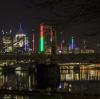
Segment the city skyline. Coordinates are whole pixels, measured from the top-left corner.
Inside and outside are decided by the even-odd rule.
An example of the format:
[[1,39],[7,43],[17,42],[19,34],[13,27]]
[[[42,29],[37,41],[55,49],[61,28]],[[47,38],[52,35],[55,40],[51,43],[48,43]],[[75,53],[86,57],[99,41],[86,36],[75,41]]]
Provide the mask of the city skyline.
[[[72,35],[74,38],[75,46],[78,48],[84,48],[84,42],[85,40],[86,47],[90,49],[93,48],[91,49],[96,49],[97,46],[99,49],[100,45],[99,41],[95,42],[92,40],[91,42],[88,38],[90,37],[86,38],[80,39],[80,37],[78,37],[78,33],[72,32],[74,33],[69,33],[69,35],[65,37],[65,34],[63,32],[59,32],[58,34],[58,30],[56,30],[57,32],[57,44],[59,47],[62,41],[63,41],[65,46],[67,46],[68,47],[71,42]],[[12,33],[14,37],[16,34],[17,33],[18,33],[22,31],[23,33],[27,35],[30,41],[33,39],[31,37],[33,32],[35,36],[35,41],[36,45],[39,44],[40,33],[39,28],[39,23],[38,26],[38,30],[33,29],[29,30],[32,32],[26,32],[25,29],[24,24],[19,23],[16,29],[16,30],[15,32],[13,28],[6,29],[2,29],[1,32],[3,31],[6,35],[8,32],[8,34]],[[44,34],[47,35],[47,34],[48,33]],[[91,38],[93,38],[92,36]],[[92,47],[91,45],[92,43]]]
[[[2,33],[1,36],[1,48],[2,46],[6,51],[8,48],[8,52],[13,50],[13,46],[15,46],[14,50],[15,49],[19,46],[17,45],[21,46],[19,48],[21,49],[22,47],[22,51],[26,51],[26,48],[28,52],[31,48],[32,51],[38,51],[38,52],[42,50],[44,52],[48,53],[50,52],[51,54],[51,45],[52,37],[49,37],[53,34],[51,34],[52,28],[50,27],[53,27],[46,24],[43,24],[42,28],[40,28],[37,35],[38,35],[38,39],[36,36],[35,30],[32,31],[30,35],[29,34],[28,32],[27,34],[23,28],[22,24],[20,24],[22,23],[18,24],[18,29],[15,33],[13,30],[14,29],[9,29],[9,31],[2,30],[1,33]],[[88,53],[92,53],[96,52],[98,53],[100,48],[100,44],[98,43],[93,46],[94,47],[92,47],[88,45],[92,43],[93,42],[89,42],[89,41],[85,39],[80,41],[80,42],[76,39],[78,39],[76,33],[70,33],[70,35],[67,40],[66,38],[65,40],[63,33],[64,32],[61,32],[59,37],[61,38],[58,38],[58,34],[56,34],[57,38],[56,36],[57,41],[56,39],[57,44],[56,42],[57,48],[57,54],[60,50],[61,51],[65,53],[70,53],[70,51],[77,51],[74,53],[80,53],[80,51],[82,51],[82,53],[86,53],[84,52],[86,49],[87,54]],[[20,41],[16,40],[18,39],[23,39]],[[41,50],[39,50],[40,48],[40,44],[42,48]],[[9,48],[9,44],[11,43],[11,45]],[[6,50],[5,48],[5,44],[7,48]],[[2,41],[3,38],[3,42]],[[27,45],[28,43],[28,47]],[[82,50],[84,50],[83,52]],[[41,24],[40,25],[41,27]],[[56,29],[55,30],[56,32]],[[3,46],[2,45],[3,43]]]
[[17,31],[18,26],[17,28],[19,22],[22,22],[24,29],[27,33],[30,33],[34,28],[36,31],[36,33],[38,33],[39,25],[42,22],[47,23],[45,24],[52,23],[53,23],[57,25],[58,29],[58,34],[59,36],[62,31],[65,38],[65,39],[69,39],[70,36],[73,31],[76,35],[78,40],[76,41],[80,42],[82,40],[87,40],[94,43],[88,45],[92,46],[91,47],[97,44],[98,43],[100,43],[99,39],[100,37],[100,18],[99,20],[100,14],[100,6],[99,8],[100,2],[99,4],[98,0],[91,0],[87,1],[83,0],[82,1],[76,0],[75,1],[69,0],[54,0],[56,1],[50,0],[41,0],[43,1],[37,0],[19,0],[21,1],[15,0],[8,0],[10,1],[1,0],[0,7],[1,16],[0,17],[0,29],[4,28],[4,29],[8,31],[10,29],[8,28],[13,28],[13,31]]
[[63,99],[67,98],[69,99],[73,98],[92,99],[90,98],[96,99],[100,98],[100,4],[99,0],[1,0],[0,3],[0,99],[36,99],[40,98],[51,99]]

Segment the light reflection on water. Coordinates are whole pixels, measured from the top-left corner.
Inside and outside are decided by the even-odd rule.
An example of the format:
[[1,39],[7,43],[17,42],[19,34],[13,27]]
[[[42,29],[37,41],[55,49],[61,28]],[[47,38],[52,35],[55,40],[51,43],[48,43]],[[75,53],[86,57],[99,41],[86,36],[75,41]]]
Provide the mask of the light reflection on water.
[[[84,89],[84,91],[88,90],[84,88],[84,87],[82,82],[82,86],[81,84],[76,85],[71,83],[69,85],[68,81],[83,81],[87,80],[85,81],[94,80],[99,81],[100,79],[100,64],[89,64],[87,65],[68,65],[62,66],[60,67],[61,71],[60,69],[61,75],[61,82],[60,87],[61,91],[62,89],[69,92],[73,91],[77,92],[78,91],[76,90],[81,91],[79,90],[78,89],[79,86]],[[2,74],[2,68],[0,68],[0,88],[3,89],[19,89],[21,90],[26,89],[31,90],[29,89],[34,88],[35,84],[34,75],[32,76],[32,80],[28,73],[28,71],[24,71],[19,67],[20,68],[16,68],[16,72],[15,73],[6,75]],[[11,96],[0,96],[0,99],[33,99],[33,97],[30,98],[28,97]],[[37,99],[41,99],[41,97],[38,97]],[[97,88],[98,88],[98,86],[94,87]],[[37,98],[35,96],[35,99]],[[93,87],[92,89],[94,90]],[[66,82],[63,82],[64,81]],[[91,88],[90,89],[91,91]],[[82,89],[81,90],[82,92]],[[99,91],[100,93],[100,90]]]

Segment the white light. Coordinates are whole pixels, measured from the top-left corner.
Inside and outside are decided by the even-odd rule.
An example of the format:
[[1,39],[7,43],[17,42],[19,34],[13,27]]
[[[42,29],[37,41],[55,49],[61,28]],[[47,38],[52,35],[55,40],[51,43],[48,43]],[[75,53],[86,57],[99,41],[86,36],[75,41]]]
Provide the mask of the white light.
[[59,87],[61,90],[62,87],[60,83]]
[[24,34],[16,34],[16,37],[23,37],[27,35]]
[[59,53],[62,53],[61,49],[60,51],[59,49]]

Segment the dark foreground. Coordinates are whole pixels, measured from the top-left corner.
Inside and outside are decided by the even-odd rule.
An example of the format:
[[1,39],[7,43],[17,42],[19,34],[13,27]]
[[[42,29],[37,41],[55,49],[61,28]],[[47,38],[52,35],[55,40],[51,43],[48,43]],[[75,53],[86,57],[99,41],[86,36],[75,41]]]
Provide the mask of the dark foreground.
[[24,91],[26,90],[22,91],[16,91],[18,90],[13,91],[7,90],[4,90],[0,91],[0,99],[100,99],[100,94],[94,94],[80,93],[69,93],[71,92],[67,93],[69,92],[65,92],[51,91],[53,92],[47,91]]

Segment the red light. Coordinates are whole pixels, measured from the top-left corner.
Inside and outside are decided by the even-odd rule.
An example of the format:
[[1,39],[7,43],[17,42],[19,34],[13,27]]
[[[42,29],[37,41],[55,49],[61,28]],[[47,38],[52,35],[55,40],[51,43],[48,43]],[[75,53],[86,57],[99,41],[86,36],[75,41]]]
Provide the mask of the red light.
[[40,26],[40,36],[43,37],[44,35],[44,28],[43,24],[41,25]]

